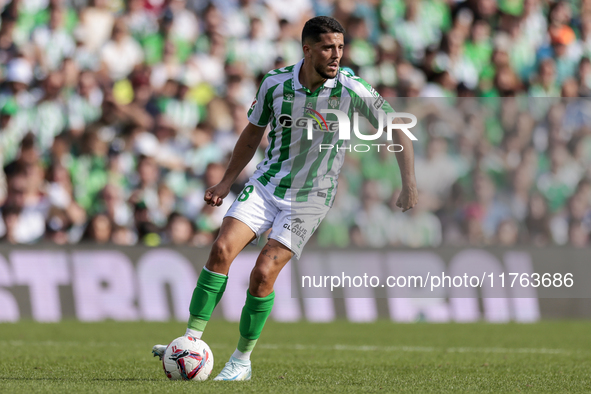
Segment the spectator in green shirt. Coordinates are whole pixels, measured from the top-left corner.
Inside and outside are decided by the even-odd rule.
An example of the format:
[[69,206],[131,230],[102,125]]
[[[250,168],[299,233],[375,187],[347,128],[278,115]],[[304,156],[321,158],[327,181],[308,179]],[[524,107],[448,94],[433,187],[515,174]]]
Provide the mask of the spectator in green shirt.
[[176,55],[179,61],[184,63],[189,57],[191,53],[191,43],[179,37],[175,37],[172,30],[174,18],[174,14],[170,11],[165,11],[159,21],[159,28],[158,32],[146,36],[142,41],[142,45],[144,49],[145,57],[145,61],[148,65],[152,65],[161,62],[163,59],[165,45],[169,41],[173,43],[176,49]]

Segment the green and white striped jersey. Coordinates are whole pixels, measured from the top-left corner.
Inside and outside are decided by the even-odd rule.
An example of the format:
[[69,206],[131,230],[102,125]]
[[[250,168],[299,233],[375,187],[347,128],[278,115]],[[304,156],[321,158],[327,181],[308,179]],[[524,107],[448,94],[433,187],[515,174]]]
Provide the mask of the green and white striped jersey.
[[[377,128],[379,112],[393,112],[392,107],[364,80],[341,69],[334,79],[329,79],[314,92],[301,85],[298,76],[304,60],[297,64],[272,71],[264,76],[254,101],[248,113],[248,122],[261,127],[271,123],[271,129],[268,135],[269,144],[264,155],[264,159],[257,167],[254,178],[267,187],[271,187],[275,196],[290,201],[298,202],[305,201],[311,196],[324,198],[325,205],[331,206],[334,199],[338,175],[344,161],[344,156],[350,140],[339,140],[339,133],[326,130],[326,128],[314,130],[312,140],[307,139],[307,127],[296,127],[296,119],[303,117],[311,117],[311,109],[320,113],[322,109],[331,109],[343,111],[351,120],[353,112],[357,112]],[[328,123],[337,121],[336,114],[322,114]],[[333,145],[334,149],[320,149],[320,144],[324,146]]]

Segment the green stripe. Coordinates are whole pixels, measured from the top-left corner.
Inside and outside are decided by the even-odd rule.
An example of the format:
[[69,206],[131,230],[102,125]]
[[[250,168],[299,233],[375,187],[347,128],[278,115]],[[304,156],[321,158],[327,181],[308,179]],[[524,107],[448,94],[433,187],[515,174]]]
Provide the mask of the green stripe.
[[[343,145],[344,141],[342,140],[338,140],[335,149],[331,150],[331,153],[327,165],[327,173],[331,171],[335,158],[338,153],[338,149]],[[332,193],[335,186],[332,178],[331,177],[332,185],[327,192],[327,197],[325,201],[325,205],[329,207],[332,197]],[[350,101],[348,111],[349,118],[351,118],[351,114],[354,108],[353,101],[354,97],[358,97],[356,94],[349,89],[345,87],[350,96],[352,92],[355,96],[347,99],[352,100]]]
[[[279,149],[279,157],[277,162],[271,164],[270,169],[257,179],[264,185],[267,185],[270,180],[281,170],[282,163],[289,158],[289,148],[291,141],[291,128],[287,128],[283,127],[281,134],[281,145]],[[293,101],[291,102],[282,101],[281,114],[286,114],[291,115],[293,105]],[[292,83],[290,78],[283,83],[283,93],[290,93],[294,94],[294,101],[295,99],[295,95],[291,85]],[[285,195],[284,191],[283,195]]]
[[[331,154],[330,154],[327,166],[327,173],[331,171],[333,163],[337,153],[338,153],[338,148],[343,145],[343,140],[339,140],[336,145],[335,149],[331,150]],[[332,191],[334,188],[334,182],[329,190],[328,189],[325,205],[329,206],[329,205],[331,198]],[[332,177],[331,180],[332,182]]]
[[[376,119],[373,113],[369,108],[364,100],[356,93],[352,89],[346,88],[349,93],[351,97],[351,104],[349,114],[352,115],[352,110],[355,109],[359,110],[364,117],[366,117],[375,128],[379,127],[378,119]],[[369,91],[368,96],[369,98]]]
[[328,206],[330,206],[330,202],[332,197],[332,192],[334,188],[334,182],[332,178],[330,178],[331,182],[331,186],[328,190],[327,193],[327,197],[325,201],[325,205]]
[[[267,76],[270,76],[284,74],[292,72],[295,66],[296,65],[291,65],[286,67],[272,70],[267,73]],[[283,72],[282,70],[283,68]]]
[[[296,201],[308,201],[308,195],[313,185],[313,181],[316,176],[321,162],[326,155],[327,151],[325,150],[319,153],[318,156],[312,165],[310,171],[309,171],[304,185],[297,193],[296,197]],[[333,139],[335,133],[325,132],[323,138],[323,144],[329,144]],[[309,142],[308,145],[310,145],[312,141],[304,140]],[[306,156],[304,156],[304,162],[306,157],[308,152],[306,152]],[[308,151],[310,146],[307,146]]]
[[[272,152],[274,148],[275,144],[276,130],[276,121],[277,123],[276,117],[272,117],[272,123],[271,130],[270,130],[268,138],[271,140],[270,144],[268,148],[268,159],[270,160],[272,156]],[[269,102],[271,107],[271,109],[273,104],[272,95],[273,93],[280,84],[278,84],[272,87],[271,87],[266,95],[265,101]],[[260,123],[260,118],[259,121]]]
[[266,160],[265,161],[264,165],[266,165],[267,161],[272,159],[272,153],[274,149],[275,145],[276,137],[277,117],[273,117],[272,119],[271,126],[271,130],[270,130],[268,138],[269,138],[270,142],[268,149],[268,159]]
[[[302,137],[300,140],[300,151],[293,160],[293,164],[288,174],[282,178],[274,193],[278,198],[285,198],[286,190],[291,187],[294,178],[302,169],[305,166],[307,157],[309,153],[312,142],[313,141]],[[317,99],[317,92],[306,97],[305,106],[307,109],[309,103],[314,103],[313,109],[316,109]],[[305,199],[301,200],[296,199],[296,201],[307,201],[307,195]]]
[[[268,138],[270,140],[270,144],[268,148],[268,160],[272,160],[272,152],[275,146],[276,136],[277,117],[273,116],[272,119],[271,126]],[[280,84],[278,84],[274,86],[272,88],[273,93]],[[271,106],[273,106],[272,96],[270,97],[271,101]],[[266,164],[266,160],[264,164],[265,166]]]
[[[296,201],[308,201],[308,195],[313,186],[314,179],[317,177],[319,167],[325,156],[326,156],[327,150],[319,152],[318,156],[311,166],[310,171],[309,171],[304,185],[298,192],[296,197]],[[332,89],[329,98],[334,97],[338,97],[340,102],[342,91],[342,85],[339,81],[336,87]],[[328,131],[324,133],[322,144],[328,144],[332,142],[335,133],[329,132]]]
[[[258,88],[255,98],[258,100],[259,94],[262,87],[266,80],[270,77],[287,73],[292,71],[293,70],[293,66],[289,66],[286,70],[281,72],[279,70],[281,69],[276,69],[271,71],[264,76]],[[250,116],[254,109],[255,108],[251,108],[247,113],[247,116]],[[275,87],[279,85],[278,83]]]
[[258,122],[259,125],[268,124],[273,110],[273,93],[277,88],[281,84],[277,84],[269,88],[265,96],[263,110],[259,119]]

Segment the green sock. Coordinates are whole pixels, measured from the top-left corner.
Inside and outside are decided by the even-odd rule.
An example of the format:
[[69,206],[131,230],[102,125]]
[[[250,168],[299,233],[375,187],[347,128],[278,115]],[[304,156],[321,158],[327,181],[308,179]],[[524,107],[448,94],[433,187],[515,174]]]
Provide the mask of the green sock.
[[210,319],[214,309],[219,302],[225,290],[228,279],[227,275],[211,272],[204,267],[201,272],[195,289],[193,293],[189,309],[190,315],[187,327],[190,329],[203,332],[207,323]]
[[238,343],[237,350],[242,353],[250,354],[260,336],[266,321],[271,312],[273,306],[275,294],[273,292],[267,296],[261,298],[252,296],[247,290],[247,296],[245,304],[242,310],[239,328],[240,334],[240,339]]

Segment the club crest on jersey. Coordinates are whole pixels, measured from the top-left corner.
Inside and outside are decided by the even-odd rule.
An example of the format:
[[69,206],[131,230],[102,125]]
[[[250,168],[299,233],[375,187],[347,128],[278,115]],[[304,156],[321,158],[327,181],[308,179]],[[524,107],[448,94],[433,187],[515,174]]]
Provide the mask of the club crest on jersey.
[[294,98],[294,94],[292,93],[284,93],[284,101],[287,102],[293,102]]
[[340,100],[338,97],[334,96],[332,96],[328,101],[329,108],[336,109],[338,108],[340,104]]

